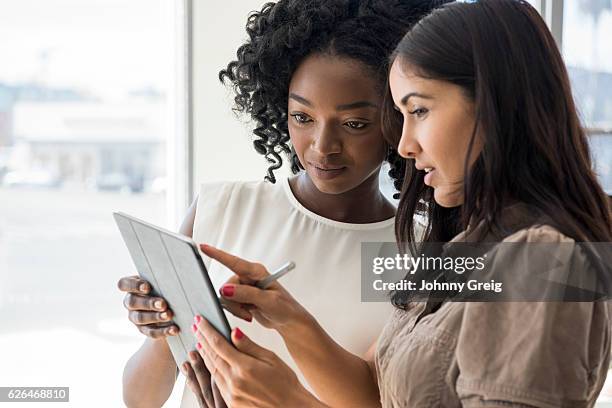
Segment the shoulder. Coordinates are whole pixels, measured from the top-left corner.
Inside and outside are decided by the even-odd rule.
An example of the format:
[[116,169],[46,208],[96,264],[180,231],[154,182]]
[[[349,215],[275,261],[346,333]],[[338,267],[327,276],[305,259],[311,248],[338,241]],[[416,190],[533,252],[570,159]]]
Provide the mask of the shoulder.
[[275,185],[265,181],[216,181],[214,182],[209,182],[200,184],[199,193],[200,198],[202,198],[202,194],[206,194],[209,196],[216,194],[234,194],[258,192],[262,191],[265,192],[271,192],[278,189],[279,185],[282,181],[279,182]]
[[580,246],[571,238],[563,234],[557,229],[549,225],[541,224],[522,229],[508,236],[495,247],[494,254],[499,266],[506,265],[506,269],[521,270],[528,274],[538,270],[543,271],[554,267],[556,269],[560,267],[564,268],[575,267],[578,260],[585,268],[588,263]]
[[275,184],[265,181],[229,181],[202,183],[199,188],[196,208],[196,221],[204,217],[212,219],[226,216],[230,214],[238,215],[247,213],[262,215],[272,210],[272,206],[278,209],[283,208],[283,203],[289,204],[288,200],[284,198],[285,194],[283,183],[283,179]]
[[552,226],[545,224],[537,224],[526,228],[524,228],[508,236],[501,242],[520,242],[539,243],[537,242],[546,243],[559,243],[563,242],[570,243],[576,242],[573,239],[561,233],[559,230]]
[[528,271],[539,274],[548,269],[562,270],[579,274],[592,273],[594,267],[600,263],[600,258],[603,254],[597,243],[579,242],[561,232],[553,226],[542,224],[522,229],[509,236],[497,245],[497,256],[509,265],[517,268],[520,263]]
[[199,187],[195,213],[193,217],[193,233],[194,239],[207,240],[206,242],[216,242],[209,237],[217,237],[228,231],[247,231],[247,227],[262,220],[275,220],[277,212],[283,208],[282,203],[287,200],[282,200],[283,191],[281,183],[273,184],[263,181],[222,181],[203,183]]
[[560,301],[592,301],[607,298],[610,291],[607,277],[611,271],[604,259],[610,259],[605,247],[598,243],[578,242],[552,226],[543,224],[522,229],[509,236],[487,253],[491,272],[501,280],[505,280],[504,289],[506,300]]
[[224,181],[204,183],[200,185],[198,192],[198,208],[205,207],[215,208],[227,206],[232,202],[243,202],[261,199],[273,199],[279,195],[283,194],[282,180],[274,184],[264,181]]

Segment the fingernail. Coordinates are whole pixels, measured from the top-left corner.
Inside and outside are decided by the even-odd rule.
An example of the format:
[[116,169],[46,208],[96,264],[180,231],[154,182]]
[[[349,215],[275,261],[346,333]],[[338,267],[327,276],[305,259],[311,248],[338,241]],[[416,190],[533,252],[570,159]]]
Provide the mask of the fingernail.
[[158,300],[154,302],[154,307],[159,310],[163,309],[162,308],[162,301],[160,300]]
[[223,296],[228,297],[233,297],[235,288],[234,285],[227,284],[229,285],[224,285],[221,290]]
[[[197,360],[196,355],[190,353],[189,356],[190,360],[195,363]],[[199,350],[201,347],[200,343],[197,343],[196,346]]]
[[252,316],[250,316],[246,319],[248,322],[252,322]]
[[169,316],[167,312],[162,312],[160,315],[160,316],[162,320],[166,320],[170,317]]
[[202,349],[202,347],[201,343],[198,342],[196,345],[197,349],[200,350]]
[[147,290],[147,286],[149,286],[145,283],[141,283],[143,284],[140,284],[139,289],[142,292],[146,292]]
[[201,248],[204,249],[209,249],[210,247],[210,245],[206,244],[201,244]]
[[194,333],[197,332],[197,328],[196,324],[193,324],[192,326],[192,330]]
[[174,326],[169,329],[169,333],[172,335],[176,335],[177,334],[177,330]]
[[196,315],[194,318],[194,321],[197,323],[195,324],[199,324],[201,320],[201,316],[200,315]]
[[244,333],[238,328],[236,328],[235,331],[235,336],[237,340],[241,340],[244,336]]

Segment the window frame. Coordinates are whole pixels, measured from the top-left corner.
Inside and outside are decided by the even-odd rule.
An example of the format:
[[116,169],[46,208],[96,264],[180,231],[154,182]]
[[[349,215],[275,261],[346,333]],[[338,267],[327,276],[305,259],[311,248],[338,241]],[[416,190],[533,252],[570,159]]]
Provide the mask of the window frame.
[[560,50],[562,50],[563,37],[562,39],[563,29],[564,7],[565,0],[536,0],[539,5],[539,12],[544,18]]
[[193,0],[173,0],[174,16],[175,49],[171,96],[170,101],[170,124],[167,142],[167,222],[170,228],[177,228],[181,223],[189,206],[194,198],[194,143],[193,118]]
[[[564,15],[565,0],[533,0],[534,7],[535,7],[543,17],[553,36],[561,53],[563,49],[563,37]],[[612,128],[603,128],[587,126],[585,128],[587,135],[612,135]]]
[[[543,17],[553,36],[561,53],[563,49],[563,34],[565,0],[533,0],[532,4]],[[586,135],[589,137],[593,135],[604,135],[612,138],[612,127],[604,128],[599,127],[585,126]]]

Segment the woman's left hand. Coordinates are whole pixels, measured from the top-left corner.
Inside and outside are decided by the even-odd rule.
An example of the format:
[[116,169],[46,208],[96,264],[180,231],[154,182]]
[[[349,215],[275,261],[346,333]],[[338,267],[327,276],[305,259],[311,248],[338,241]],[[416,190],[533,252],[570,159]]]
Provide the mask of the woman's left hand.
[[272,352],[257,345],[247,337],[237,328],[232,331],[232,340],[234,347],[222,336],[201,316],[195,316],[195,323],[192,328],[198,341],[198,350],[208,370],[215,379],[220,392],[227,405],[232,408],[249,407],[276,408],[281,406],[302,407],[318,407],[322,406],[320,402],[302,386],[295,373],[278,357]]
[[188,354],[189,360],[184,362],[180,367],[181,371],[186,378],[186,385],[190,388],[196,399],[200,408],[227,408],[214,381],[206,367],[201,355],[195,351],[190,351]]

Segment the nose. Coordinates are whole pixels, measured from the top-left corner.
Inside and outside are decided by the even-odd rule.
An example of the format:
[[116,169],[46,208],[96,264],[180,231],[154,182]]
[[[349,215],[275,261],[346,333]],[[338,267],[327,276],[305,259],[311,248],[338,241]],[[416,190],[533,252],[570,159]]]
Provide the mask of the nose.
[[416,139],[409,130],[405,122],[402,131],[401,138],[398,145],[398,153],[403,157],[409,159],[414,159],[421,150],[420,146]]
[[342,144],[339,138],[335,135],[331,126],[325,125],[321,125],[315,132],[314,137],[312,141],[312,148],[314,151],[322,156],[326,156],[339,153],[342,151]]

